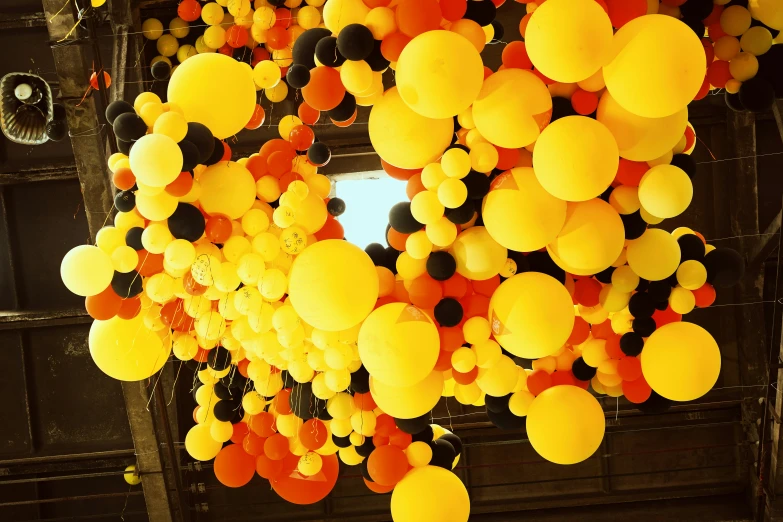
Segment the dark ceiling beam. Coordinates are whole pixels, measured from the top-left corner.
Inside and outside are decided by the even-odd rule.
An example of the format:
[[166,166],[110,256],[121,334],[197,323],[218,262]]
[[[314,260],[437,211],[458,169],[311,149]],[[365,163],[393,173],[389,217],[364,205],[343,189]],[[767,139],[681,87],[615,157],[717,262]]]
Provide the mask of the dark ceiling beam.
[[56,181],[73,180],[78,179],[78,174],[75,165],[70,165],[62,166],[53,165],[49,166],[39,167],[28,170],[21,170],[13,172],[0,172],[0,186],[5,185],[10,185],[44,181]]
[[0,30],[28,28],[35,27],[46,27],[46,18],[43,12],[36,12],[34,13],[17,14],[9,13],[0,13]]
[[[100,68],[99,56],[88,56],[86,46],[69,44],[65,42],[84,36],[81,28],[68,35],[79,21],[71,4],[64,9],[61,0],[43,0],[50,41],[63,43],[53,45],[52,50],[60,86],[60,100],[66,107],[67,118],[79,181],[81,185],[90,234],[93,240],[112,208],[112,189],[109,172],[106,167],[107,135],[111,135],[110,131],[101,132],[103,119],[98,113],[94,97],[90,96],[82,99],[89,86],[88,81],[91,61],[96,60],[96,68]],[[180,489],[168,481],[162,472],[167,468],[177,470],[179,463],[160,451],[159,430],[166,430],[154,413],[156,407],[148,405],[148,391],[144,382],[122,383],[124,399],[136,453],[137,468],[145,476],[142,482],[150,522],[172,522],[184,520]],[[130,12],[130,0],[112,0],[113,10]],[[95,20],[86,20],[93,33]],[[127,52],[126,63],[115,63],[119,67],[127,67]],[[101,96],[106,94],[105,89],[99,89]]]

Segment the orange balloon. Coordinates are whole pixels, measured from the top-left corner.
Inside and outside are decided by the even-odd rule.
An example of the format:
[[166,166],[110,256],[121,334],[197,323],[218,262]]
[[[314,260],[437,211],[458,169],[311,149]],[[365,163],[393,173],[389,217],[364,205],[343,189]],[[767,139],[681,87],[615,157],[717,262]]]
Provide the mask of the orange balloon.
[[256,459],[252,456],[246,453],[241,445],[237,444],[233,444],[223,447],[215,458],[213,466],[216,478],[225,486],[235,488],[244,486],[251,480],[256,470]]
[[301,151],[306,151],[314,142],[315,136],[312,128],[306,125],[298,125],[292,129],[289,136],[289,140],[296,150]]
[[400,32],[412,38],[426,32],[439,29],[442,16],[439,4],[436,0],[400,0],[397,6],[396,13],[397,26]]
[[248,455],[257,456],[263,454],[263,447],[265,440],[265,438],[259,436],[252,432],[249,432],[245,437],[242,442],[242,447]]
[[341,223],[331,216],[328,216],[326,221],[319,231],[315,232],[315,237],[320,241],[328,239],[343,239],[345,236],[344,228]]
[[522,18],[519,25],[519,30],[520,34],[524,39],[526,30],[529,21],[532,15],[530,12],[523,17]]
[[397,483],[404,477],[408,470],[408,463],[407,458],[402,449],[392,445],[376,447],[368,457],[367,468],[370,476],[376,483],[385,486],[391,486]]
[[119,309],[116,315],[121,318],[127,320],[134,318],[140,313],[141,309],[141,300],[139,296],[132,297],[134,298],[123,299]]
[[274,416],[268,412],[262,412],[258,414],[250,417],[248,425],[251,430],[256,434],[261,437],[267,438],[270,437],[276,433],[276,421]]
[[259,154],[267,159],[275,152],[280,152],[291,161],[295,159],[297,155],[296,151],[291,143],[281,138],[275,138],[264,143],[260,149]]
[[187,172],[181,172],[175,180],[167,185],[165,189],[168,194],[177,197],[185,196],[191,189],[193,184],[193,178],[191,174]]
[[276,395],[272,402],[272,406],[279,414],[284,415],[290,414],[291,412],[290,402],[291,388],[284,388]]
[[271,459],[276,460],[281,460],[289,454],[289,446],[288,439],[282,434],[277,433],[267,438],[264,444],[264,454]]
[[498,152],[498,162],[495,168],[502,170],[508,170],[516,166],[520,159],[521,155],[520,149],[509,149],[496,146],[494,147]]
[[452,369],[451,360],[452,352],[441,349],[438,358],[434,367],[434,369],[440,371],[444,371]]
[[100,320],[108,320],[115,316],[119,313],[123,301],[114,291],[110,284],[105,290],[93,296],[86,297],[85,302],[85,306],[88,313],[93,319]]
[[303,123],[308,125],[312,125],[316,123],[320,117],[320,111],[313,108],[310,105],[303,101],[300,105],[297,112],[300,119]]
[[610,358],[615,359],[621,359],[626,356],[622,351],[620,344],[621,335],[614,333],[606,339],[605,349]]
[[449,30],[458,34],[459,34],[465,38],[480,52],[482,52],[486,43],[486,36],[483,30],[479,24],[472,20],[468,19],[462,19],[453,22]]
[[266,31],[267,41],[266,43],[269,48],[275,50],[285,49],[289,44],[290,40],[290,35],[284,27],[274,26]]
[[387,235],[387,239],[391,247],[399,251],[405,251],[407,238],[411,235],[409,234],[403,234],[397,231],[393,228],[389,228]]
[[135,176],[129,168],[123,168],[125,167],[117,169],[113,174],[113,178],[112,181],[117,188],[121,190],[129,190],[133,187],[136,182]]
[[468,290],[468,282],[465,277],[455,272],[449,279],[441,282],[444,297],[451,297],[458,300],[463,298],[466,294]]
[[248,122],[245,127],[246,129],[253,130],[257,129],[264,123],[265,119],[265,112],[262,106],[257,103],[253,113],[253,114]]
[[611,321],[608,319],[603,322],[599,324],[592,325],[591,332],[594,338],[599,339],[608,340],[614,333],[611,326]]
[[256,458],[256,473],[263,478],[271,480],[278,476],[282,472],[283,466],[282,460],[273,460],[262,454]]
[[288,502],[301,505],[308,505],[320,501],[330,493],[336,483],[339,471],[339,463],[336,455],[330,455],[322,456],[322,470],[310,477],[306,477],[298,472],[297,469],[300,457],[291,454],[283,460],[282,472],[270,482],[275,492]]
[[393,417],[389,415],[385,414],[377,415],[376,422],[376,433],[383,435],[388,437],[396,428],[396,424]]
[[232,25],[226,32],[226,43],[230,46],[234,48],[239,48],[244,46],[247,42],[249,37],[246,29],[240,26]]
[[725,88],[727,81],[733,79],[729,68],[729,62],[722,60],[715,60],[707,69],[706,77],[710,84],[719,88]]
[[494,292],[500,284],[500,278],[498,274],[488,279],[472,281],[472,286],[475,292],[482,295],[487,297],[491,297]]
[[472,383],[477,379],[479,370],[478,366],[474,366],[470,371],[466,373],[462,373],[452,369],[452,376],[456,383],[463,385],[468,385]]
[[638,187],[642,177],[650,168],[646,162],[635,162],[622,158],[620,158],[618,170],[615,180],[616,181],[624,185]]
[[440,301],[443,297],[443,291],[440,283],[427,274],[423,274],[411,282],[408,289],[408,294],[412,304],[424,309],[434,308]]
[[695,299],[695,305],[701,308],[707,307],[713,304],[716,298],[716,292],[713,286],[707,283],[706,282],[703,286],[693,291]]
[[255,181],[257,181],[262,177],[268,174],[268,167],[266,158],[265,158],[259,154],[258,155],[254,155],[249,158],[245,166],[251,173]]
[[397,427],[389,436],[390,444],[402,449],[407,448],[412,442],[412,435],[402,431]]
[[566,343],[572,345],[578,345],[586,341],[590,333],[590,325],[585,320],[578,316],[575,319],[574,326],[570,335]]
[[230,441],[236,444],[242,443],[249,432],[248,426],[244,422],[240,422],[233,425],[233,431]]
[[329,432],[323,422],[318,419],[311,419],[304,422],[300,428],[298,433],[300,441],[304,447],[310,450],[317,450],[325,445],[329,436]]
[[274,27],[279,27],[286,28],[290,27],[292,23],[292,19],[291,12],[288,8],[280,7],[275,10],[275,15],[276,19]]
[[532,63],[527,53],[525,43],[521,41],[511,41],[504,49],[502,53],[502,59],[503,65],[507,68],[516,68],[529,70],[532,69]]
[[458,326],[459,327],[442,327],[438,328],[439,332],[440,344],[441,349],[448,352],[456,351],[459,348],[465,343],[464,334],[463,336],[462,328]]
[[194,0],[184,0],[178,5],[177,9],[177,13],[180,18],[187,22],[191,22],[196,21],[199,17],[201,13],[201,6]]
[[440,0],[439,3],[442,15],[443,18],[452,22],[460,20],[465,14],[467,10],[467,0]]
[[386,267],[377,266],[376,270],[379,280],[379,297],[388,296],[393,293],[395,286],[395,275]]
[[232,231],[232,223],[231,219],[224,215],[220,214],[216,214],[211,216],[206,220],[205,231],[206,236],[211,242],[221,244],[228,240],[230,238]]
[[370,393],[354,393],[354,403],[357,408],[362,411],[370,411],[374,410],[377,406]]
[[649,385],[642,376],[634,381],[623,381],[622,388],[623,393],[628,401],[632,403],[639,404],[647,400],[650,396],[652,391]]
[[326,111],[333,109],[342,101],[345,94],[345,89],[341,81],[339,72],[330,67],[323,66],[319,66],[311,71],[310,82],[302,90],[302,94],[305,101],[312,107],[317,110]]
[[613,26],[618,29],[630,21],[636,18],[647,14],[647,0],[606,0],[608,10],[608,14]]
[[368,489],[376,493],[380,494],[384,494],[389,492],[394,489],[395,485],[387,486],[383,486],[375,482],[368,481],[366,478],[363,478],[364,482]]
[[200,363],[203,363],[207,361],[209,354],[209,350],[207,350],[201,347],[199,347],[197,353],[194,357],[193,360],[194,360]]
[[585,91],[581,89],[577,89],[572,96],[571,101],[574,110],[579,114],[585,116],[589,115],[596,111],[598,104],[598,98],[596,94],[592,92]]
[[528,375],[527,381],[527,385],[529,392],[536,396],[552,386],[552,378],[544,369],[540,369],[534,371]]
[[371,9],[378,7],[387,7],[391,2],[391,0],[363,0],[364,4]]
[[490,298],[480,294],[475,294],[459,301],[463,308],[463,321],[476,316],[487,316],[489,307]]
[[400,32],[395,32],[383,39],[381,46],[381,52],[384,58],[385,58],[391,62],[396,62],[405,46],[410,42],[412,38]]
[[619,360],[617,370],[618,375],[625,381],[633,381],[639,379],[642,375],[641,361],[637,357],[631,356],[625,356]]
[[163,271],[163,254],[152,254],[143,249],[137,251],[139,260],[136,269],[139,274],[143,276],[150,276]]
[[185,313],[182,299],[177,299],[168,303],[167,303],[161,308],[160,317],[163,323],[175,330],[181,332],[190,332],[194,327],[195,319]]
[[411,176],[408,180],[406,187],[406,194],[410,201],[415,195],[426,190],[421,180],[421,173],[416,173]]

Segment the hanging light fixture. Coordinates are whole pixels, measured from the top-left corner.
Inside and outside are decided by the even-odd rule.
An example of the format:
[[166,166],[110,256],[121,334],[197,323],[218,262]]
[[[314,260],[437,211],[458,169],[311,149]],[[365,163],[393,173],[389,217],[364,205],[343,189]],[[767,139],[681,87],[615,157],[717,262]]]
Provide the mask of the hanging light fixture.
[[40,76],[26,73],[8,73],[0,79],[0,128],[5,136],[13,142],[25,145],[38,145],[46,142],[49,138],[46,131],[47,125],[54,117],[54,109],[51,88]]

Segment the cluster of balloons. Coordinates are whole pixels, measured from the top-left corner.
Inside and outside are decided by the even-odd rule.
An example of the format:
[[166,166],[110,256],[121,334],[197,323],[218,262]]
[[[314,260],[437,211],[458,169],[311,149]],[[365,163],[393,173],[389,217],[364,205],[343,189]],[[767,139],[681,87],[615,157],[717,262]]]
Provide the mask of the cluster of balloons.
[[[493,26],[496,4],[489,0],[327,0],[321,13],[327,27],[306,29],[296,40],[287,77],[304,98],[296,113],[279,121],[280,138],[264,142],[257,154],[234,161],[225,139],[263,120],[255,90],[280,75],[261,60],[253,67],[219,52],[188,57],[170,76],[166,101],[145,92],[131,104],[117,101],[106,110],[122,150],[108,160],[117,192],[115,223],[100,230],[95,245],[76,246],[64,259],[60,271],[67,288],[84,297],[92,318],[89,347],[98,368],[117,380],[142,380],[156,373],[173,354],[197,371],[195,425],[188,433],[185,447],[195,460],[213,459],[218,480],[231,487],[243,486],[258,472],[286,500],[304,505],[322,499],[334,486],[340,462],[360,466],[368,488],[381,494],[393,490],[391,508],[396,522],[468,520],[469,504],[464,486],[452,472],[463,447],[459,438],[431,422],[432,410],[443,397],[485,408],[492,423],[507,430],[525,427],[533,448],[548,461],[569,465],[589,458],[601,443],[606,423],[596,395],[623,396],[644,411],[661,411],[672,401],[689,401],[704,395],[718,379],[721,352],[709,332],[681,318],[696,307],[711,306],[718,288],[734,285],[744,274],[743,258],[732,250],[711,246],[694,230],[649,228],[686,211],[693,194],[695,132],[688,122],[687,104],[699,95],[707,70],[704,45],[689,26],[672,16],[632,11],[633,2],[562,0],[528,3],[523,42],[507,44],[499,71],[485,67],[479,54]],[[364,251],[346,241],[339,220],[346,203],[330,196],[331,182],[317,170],[331,158],[328,146],[317,141],[311,126],[325,110],[337,125],[351,120],[363,102],[372,100],[369,135],[388,175],[406,182],[409,200],[391,208],[385,246],[373,243]],[[377,54],[396,69],[396,85],[383,92]],[[369,66],[372,94],[358,82]],[[254,15],[272,8],[257,1]]]

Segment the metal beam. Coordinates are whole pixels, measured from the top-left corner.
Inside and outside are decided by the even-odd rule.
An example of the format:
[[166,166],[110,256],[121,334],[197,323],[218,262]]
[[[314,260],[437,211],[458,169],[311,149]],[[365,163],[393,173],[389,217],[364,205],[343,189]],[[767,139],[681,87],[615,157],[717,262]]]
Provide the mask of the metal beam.
[[4,13],[0,13],[0,30],[11,29],[15,29],[35,27],[42,27],[46,26],[46,19],[44,13],[38,12],[34,13],[16,14]]
[[[80,22],[72,5],[62,9],[62,0],[43,0],[50,40],[59,43],[51,46],[60,83],[61,99],[66,105],[67,119],[90,232],[93,239],[104,223],[107,214],[112,208],[112,187],[106,165],[107,132],[101,132],[102,127],[95,100],[91,95],[82,100],[89,87],[89,65],[93,59],[99,64],[100,56],[87,56],[89,47],[66,43],[84,36],[81,28],[72,29]],[[171,456],[161,454],[158,433],[170,428],[158,421],[148,407],[148,391],[144,382],[124,383],[122,387],[140,473],[146,475],[142,482],[150,522],[168,522],[185,520],[178,488],[170,488],[162,472],[166,467],[177,470],[179,465],[177,461],[167,462]],[[130,11],[130,0],[112,0],[112,9]],[[88,20],[93,34],[95,20]],[[116,67],[126,67],[128,63],[117,63]],[[102,97],[106,95],[106,89],[99,89]],[[100,52],[94,45],[93,52]],[[99,74],[99,83],[104,78]]]
[[80,324],[88,324],[92,322],[92,318],[87,313],[84,309],[66,309],[64,310],[42,311],[4,311],[0,312],[0,331],[7,330],[14,330]]

